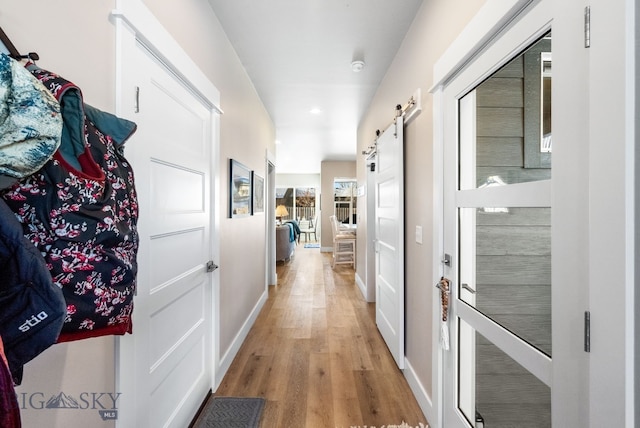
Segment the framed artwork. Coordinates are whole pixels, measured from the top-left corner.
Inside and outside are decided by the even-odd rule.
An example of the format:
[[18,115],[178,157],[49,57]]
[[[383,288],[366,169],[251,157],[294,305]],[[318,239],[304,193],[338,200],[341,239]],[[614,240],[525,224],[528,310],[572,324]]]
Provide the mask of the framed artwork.
[[229,216],[232,218],[248,216],[251,214],[252,191],[251,190],[251,170],[235,160],[230,158],[229,178],[229,189],[230,201],[229,205],[230,209]]
[[264,178],[252,171],[252,190],[253,194],[252,205],[252,214],[263,213],[264,211]]

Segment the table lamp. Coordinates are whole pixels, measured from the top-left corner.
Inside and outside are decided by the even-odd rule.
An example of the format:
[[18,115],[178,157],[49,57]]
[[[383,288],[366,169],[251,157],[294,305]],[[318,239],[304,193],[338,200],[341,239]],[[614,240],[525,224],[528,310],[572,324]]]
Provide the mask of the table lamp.
[[285,206],[283,205],[278,205],[276,208],[276,217],[279,221],[281,224],[282,220],[282,217],[287,216],[289,214]]

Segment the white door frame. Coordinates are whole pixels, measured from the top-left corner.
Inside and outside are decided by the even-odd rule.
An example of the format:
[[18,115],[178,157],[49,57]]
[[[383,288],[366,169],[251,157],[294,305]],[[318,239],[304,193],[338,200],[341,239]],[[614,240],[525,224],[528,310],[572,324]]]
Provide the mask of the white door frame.
[[[221,107],[219,91],[140,0],[116,0],[116,7],[109,16],[116,28],[116,98],[115,113],[123,118],[135,109],[135,89],[124,84],[123,70],[125,66],[122,54],[139,40],[162,61],[164,65],[180,80],[210,109],[212,129],[211,133],[213,144],[211,151],[211,202],[214,209],[211,212],[211,253],[214,260],[220,260],[220,181],[220,143],[219,136]],[[127,372],[133,364],[122,364],[120,356],[131,355],[130,341],[116,340],[115,366],[116,370],[116,390],[126,396],[130,405],[122,406],[116,426],[134,426],[135,422],[135,402],[129,402],[135,395],[136,387],[133,374]],[[210,353],[213,357],[210,384],[212,389],[217,388],[216,375],[220,362],[219,347],[219,271],[215,271],[211,274],[212,292],[212,325],[210,329],[213,335],[210,342],[213,348]]]
[[[584,74],[585,86],[570,94],[574,103],[586,91],[585,114],[579,128],[576,124],[573,130],[580,131],[586,127],[586,138],[572,144],[567,154],[574,155],[587,144],[586,162],[589,173],[580,190],[587,202],[587,215],[579,220],[587,227],[588,245],[586,266],[589,280],[589,309],[591,313],[591,350],[588,361],[590,367],[588,383],[589,426],[638,426],[640,421],[634,413],[640,413],[637,387],[639,358],[638,349],[638,307],[634,307],[638,291],[634,283],[638,273],[638,249],[634,247],[638,231],[633,224],[638,221],[637,188],[638,143],[637,139],[638,89],[638,28],[640,20],[638,2],[633,0],[614,2],[594,0],[590,4],[591,29],[594,25],[605,30],[591,35],[590,49],[582,49],[585,63],[571,62],[564,76],[567,81],[574,81],[577,70]],[[563,7],[557,6],[557,14],[569,25],[574,22]],[[567,187],[553,190],[559,199],[568,194]],[[569,106],[568,101],[559,108]],[[612,307],[618,308],[610,315]]]
[[265,180],[265,217],[266,239],[266,287],[265,289],[268,294],[268,285],[277,285],[277,279],[275,255],[275,189],[275,180],[276,162],[274,153],[273,155],[269,150],[266,151]]

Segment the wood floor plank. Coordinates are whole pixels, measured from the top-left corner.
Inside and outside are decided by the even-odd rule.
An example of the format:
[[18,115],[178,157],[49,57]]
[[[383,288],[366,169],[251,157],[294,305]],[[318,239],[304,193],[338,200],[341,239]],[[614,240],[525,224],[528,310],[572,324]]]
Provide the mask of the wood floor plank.
[[335,270],[330,267],[330,254],[320,253],[318,249],[308,249],[298,246],[291,261],[276,264],[278,284],[269,287],[269,297],[250,332],[214,395],[239,396],[259,396],[267,399],[260,428],[298,427],[303,428],[331,428],[338,427],[398,425],[405,421],[411,426],[426,425],[426,420],[410,390],[405,378],[395,363],[375,325],[375,304],[367,303],[355,283],[353,268],[339,265]]
[[261,417],[261,427],[277,427],[279,418],[280,410],[280,405],[279,401],[275,400],[266,400],[264,408],[263,413]]
[[348,338],[342,334],[340,329],[332,329],[329,338],[330,359],[332,378],[332,393],[334,398],[339,399],[354,399],[358,397],[354,376],[354,373],[351,360],[351,348],[348,342]]
[[275,344],[277,347],[277,352],[274,352],[271,358],[268,372],[264,379],[263,390],[263,397],[269,400],[280,402],[284,400],[287,392],[288,384],[279,380],[282,379],[289,379],[290,375],[289,368],[289,362],[294,351],[292,341],[284,340]]
[[306,427],[329,427],[334,426],[333,404],[332,393],[332,385],[331,381],[332,375],[329,355],[325,353],[311,353],[309,363],[309,385],[307,407]]
[[360,404],[358,398],[340,399],[334,397],[334,419],[336,428],[350,428],[354,426],[359,427],[365,427],[361,422],[363,419],[360,409]]
[[373,370],[373,364],[371,360],[371,354],[370,349],[367,345],[361,330],[358,326],[353,326],[349,329],[350,335],[350,339],[352,343],[352,366],[354,370]]
[[292,426],[304,428],[307,414],[307,404],[309,395],[310,345],[309,340],[303,339],[295,339],[293,349],[287,367],[287,382],[285,386],[285,393],[282,399],[282,409],[279,420],[279,427]]
[[377,375],[370,371],[364,370],[356,370],[354,374],[360,409],[363,419],[361,425],[371,425],[375,426],[396,423],[392,419],[388,418],[382,408],[383,404],[382,399],[382,395],[387,391],[382,391],[378,384]]
[[240,396],[256,396],[260,395],[261,383],[269,366],[269,357],[252,354],[244,366],[241,373],[235,384],[235,389]]

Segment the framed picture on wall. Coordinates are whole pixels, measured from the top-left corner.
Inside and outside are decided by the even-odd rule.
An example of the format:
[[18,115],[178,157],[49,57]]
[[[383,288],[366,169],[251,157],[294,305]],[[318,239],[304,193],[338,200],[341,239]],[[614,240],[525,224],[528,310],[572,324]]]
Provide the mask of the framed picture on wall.
[[229,189],[230,201],[229,205],[230,209],[229,216],[232,218],[248,216],[251,214],[252,193],[251,188],[251,171],[245,166],[234,159],[230,159],[229,178]]
[[265,208],[264,203],[264,178],[252,171],[252,190],[253,194],[252,205],[252,214],[263,213]]

